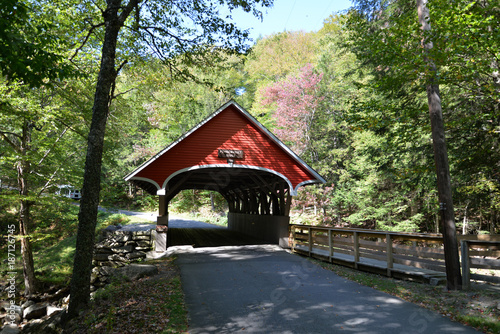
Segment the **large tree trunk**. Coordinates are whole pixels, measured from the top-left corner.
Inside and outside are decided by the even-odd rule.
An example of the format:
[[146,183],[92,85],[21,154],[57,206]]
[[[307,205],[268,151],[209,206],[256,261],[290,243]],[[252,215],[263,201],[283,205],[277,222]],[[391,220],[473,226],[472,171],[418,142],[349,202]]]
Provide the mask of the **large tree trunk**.
[[70,318],[76,316],[79,310],[88,304],[90,296],[90,278],[99,201],[101,171],[105,129],[109,112],[110,94],[111,88],[116,77],[115,62],[117,38],[120,28],[118,18],[119,0],[108,1],[108,8],[104,14],[106,23],[105,37],[102,50],[100,69],[95,93],[92,119],[89,132],[81,200],[80,201],[79,220],[73,269],[70,287],[70,299],[68,314]]
[[23,124],[23,128],[20,148],[21,158],[17,167],[18,181],[18,186],[20,190],[21,200],[21,204],[19,212],[19,226],[24,279],[25,285],[25,296],[30,296],[36,292],[37,286],[37,282],[35,274],[31,243],[29,235],[29,228],[31,220],[30,209],[31,202],[28,198],[29,192],[28,176],[30,172],[30,163],[26,155],[30,145],[31,139],[31,123],[26,119]]
[[95,92],[92,119],[89,132],[81,200],[80,201],[79,220],[73,270],[70,286],[70,292],[71,296],[67,315],[67,319],[75,317],[79,311],[89,303],[90,295],[90,280],[99,200],[102,159],[105,130],[109,112],[109,105],[111,101],[112,87],[116,79],[117,73],[115,68],[116,48],[119,31],[134,7],[136,7],[139,0],[130,0],[124,7],[121,0],[107,0],[107,8],[103,13],[105,25],[105,34],[101,54],[100,70]]
[[[447,288],[451,290],[460,290],[462,287],[456,231],[449,167],[441,102],[437,77],[437,69],[435,64],[427,55],[433,46],[432,41],[429,41],[425,35],[422,43],[426,57],[427,66],[430,74],[428,79],[427,92],[429,110],[431,121],[432,135],[439,197],[444,248],[447,280]],[[431,30],[429,12],[427,5],[427,0],[417,0],[418,18],[424,32],[424,35]]]

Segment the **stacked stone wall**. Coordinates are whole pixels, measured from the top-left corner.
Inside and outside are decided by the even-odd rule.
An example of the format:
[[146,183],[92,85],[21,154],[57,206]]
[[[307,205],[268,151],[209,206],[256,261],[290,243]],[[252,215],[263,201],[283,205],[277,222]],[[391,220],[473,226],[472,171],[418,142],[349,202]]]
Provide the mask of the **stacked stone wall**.
[[117,272],[116,269],[130,264],[135,262],[139,262],[145,259],[148,251],[151,251],[153,247],[153,234],[151,229],[139,230],[128,230],[119,226],[112,225],[103,230],[99,236],[99,240],[94,247],[93,264],[94,267],[91,276],[92,291],[111,282],[112,276]]

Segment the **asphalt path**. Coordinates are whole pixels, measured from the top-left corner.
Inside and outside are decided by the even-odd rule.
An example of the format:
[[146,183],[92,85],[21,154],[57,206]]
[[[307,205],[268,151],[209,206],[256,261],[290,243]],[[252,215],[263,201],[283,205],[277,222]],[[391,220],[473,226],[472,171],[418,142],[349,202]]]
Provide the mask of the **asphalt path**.
[[177,255],[176,262],[180,268],[183,287],[189,318],[189,333],[280,333],[284,334],[303,333],[479,333],[474,330],[411,303],[368,287],[347,280],[314,264],[305,258],[289,253],[274,245],[256,245],[203,248],[181,247],[174,251]]

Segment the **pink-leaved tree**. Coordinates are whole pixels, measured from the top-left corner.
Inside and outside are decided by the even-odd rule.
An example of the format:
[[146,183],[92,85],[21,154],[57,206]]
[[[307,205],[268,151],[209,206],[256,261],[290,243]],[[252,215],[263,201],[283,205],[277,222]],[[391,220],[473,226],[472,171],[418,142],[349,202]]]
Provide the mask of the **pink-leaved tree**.
[[288,76],[284,79],[264,88],[262,103],[264,107],[273,107],[274,111],[273,117],[277,126],[275,133],[281,140],[290,145],[291,149],[299,155],[303,154],[308,148],[310,137],[310,130],[314,115],[319,103],[322,98],[318,96],[318,85],[322,78],[322,74],[315,73],[312,65],[307,63],[297,74]]

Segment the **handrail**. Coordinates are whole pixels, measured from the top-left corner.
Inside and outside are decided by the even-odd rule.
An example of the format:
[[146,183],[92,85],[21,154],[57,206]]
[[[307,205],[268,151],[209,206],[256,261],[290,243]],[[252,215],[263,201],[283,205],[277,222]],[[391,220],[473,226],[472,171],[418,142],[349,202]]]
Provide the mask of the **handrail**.
[[[403,265],[419,268],[428,269],[434,272],[445,273],[443,238],[441,234],[434,234],[372,230],[356,228],[339,228],[294,224],[290,224],[291,238],[291,246],[294,251],[304,252],[309,256],[317,256],[328,258],[330,262],[346,263],[356,269],[361,266],[365,267],[371,264],[376,267],[385,266],[386,270],[385,274],[390,277],[397,269],[393,268],[397,264],[400,271]],[[464,283],[470,280],[470,271],[471,263],[469,255],[478,256],[483,255],[487,256],[500,254],[500,235],[480,236],[473,236],[465,235],[456,237],[461,243],[462,264]],[[479,268],[489,267],[500,270],[500,260],[485,259],[479,264]],[[490,251],[483,253],[479,250],[468,251],[475,247],[489,245]],[[400,241],[411,241],[412,245],[405,245]],[[417,247],[417,241],[421,246]]]
[[460,242],[460,246],[462,257],[461,256],[462,274],[462,285],[465,289],[470,287],[470,280],[472,276],[479,279],[489,279],[484,275],[471,274],[470,269],[473,268],[485,268],[500,269],[500,260],[496,259],[483,260],[484,263],[480,264],[475,263],[474,259],[470,255],[469,249],[479,247],[483,249],[483,254],[491,253],[493,254],[500,255],[500,241],[493,241],[475,240],[462,239]]

